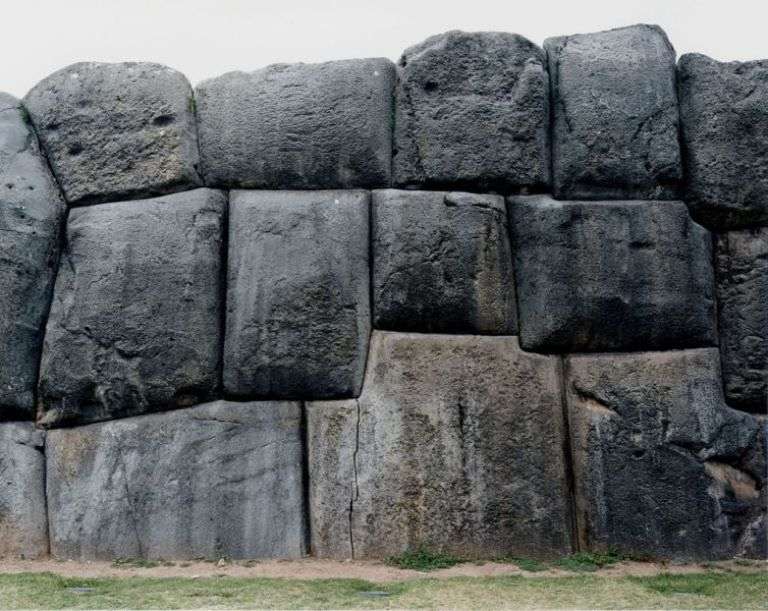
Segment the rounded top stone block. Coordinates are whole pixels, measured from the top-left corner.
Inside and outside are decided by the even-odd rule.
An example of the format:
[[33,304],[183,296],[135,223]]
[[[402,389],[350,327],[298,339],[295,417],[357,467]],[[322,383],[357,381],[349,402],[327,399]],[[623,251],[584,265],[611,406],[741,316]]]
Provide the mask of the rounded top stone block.
[[151,63],[109,63],[81,62],[64,68],[43,79],[26,96],[24,102],[68,202],[74,205],[139,198],[193,188],[201,184],[197,169],[199,161],[192,89],[184,74],[162,65]]

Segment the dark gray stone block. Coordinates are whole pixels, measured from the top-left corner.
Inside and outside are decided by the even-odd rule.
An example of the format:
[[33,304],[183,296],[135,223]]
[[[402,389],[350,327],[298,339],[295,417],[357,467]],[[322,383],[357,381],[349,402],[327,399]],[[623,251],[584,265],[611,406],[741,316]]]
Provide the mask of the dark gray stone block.
[[305,537],[302,462],[301,409],[297,403],[231,403],[219,401],[194,408],[48,432],[47,485],[51,532],[51,553],[54,557],[84,560],[123,558],[219,558],[300,557],[305,551]]
[[[34,559],[44,557],[48,554],[48,528],[45,492],[45,478],[44,433],[35,429],[33,424],[28,422],[0,423],[0,558],[19,558]],[[2,110],[0,110],[0,122],[2,122]]]
[[768,60],[745,62],[719,62],[699,54],[686,54],[679,59],[678,78],[686,179],[686,200],[694,217],[702,223],[721,231],[753,225],[768,225],[768,78]]
[[550,184],[549,104],[549,86],[544,52],[522,36],[499,32],[471,32],[451,31],[428,39],[404,52],[400,60],[396,107],[393,162],[394,181],[397,185],[481,190],[496,189],[505,192],[544,188]]
[[57,279],[44,344],[40,374],[38,422],[44,426],[89,422],[196,404],[210,399],[219,386],[223,221],[226,210],[226,196],[218,191],[203,189],[146,200],[114,203],[71,210],[67,230],[67,243]]
[[276,64],[251,73],[233,72],[200,83],[196,89],[201,151],[205,179],[208,186],[285,189],[315,189],[390,186],[392,112],[395,66],[387,59],[355,59],[317,64]]
[[571,551],[569,507],[564,450],[564,432],[559,359],[521,352],[516,338],[392,333],[376,331],[373,335],[364,391],[358,400],[309,403],[307,407],[312,548],[319,557],[385,558],[421,546],[466,557],[521,556],[545,557],[560,556]]
[[370,330],[369,207],[370,193],[362,191],[232,191],[230,208],[227,312],[223,378],[225,391],[232,396],[297,399],[353,397],[360,393]]
[[663,349],[710,346],[715,344],[715,316],[712,241],[709,232],[691,220],[683,202],[667,201],[576,202],[555,201],[546,196],[514,197],[508,200],[517,289],[521,344],[525,350],[556,352]]
[[72,204],[85,204],[143,197],[191,188],[201,184],[197,169],[199,162],[192,89],[186,78],[180,73],[162,65],[149,63],[105,63],[83,62],[66,67],[45,78],[28,93],[24,101],[67,200]]
[[716,245],[716,269],[721,357],[726,398],[731,406],[768,414],[768,228],[734,231],[718,235]]
[[46,316],[48,312],[58,259],[61,228],[65,213],[65,206],[59,190],[39,149],[35,134],[27,123],[20,102],[8,94],[0,93],[0,419],[32,419],[34,415],[34,395]]
[[682,351],[567,357],[566,384],[576,489],[577,525],[582,550],[615,550],[636,555],[688,560],[727,559],[736,556],[764,558],[768,555],[766,529],[766,421],[724,406],[720,384],[717,348]]
[[547,39],[544,44],[548,56],[553,108],[553,179],[555,196],[564,199],[673,199],[678,198],[682,177],[681,158],[678,137],[679,120],[675,76],[675,51],[659,26],[636,25],[600,32]]
[[516,309],[506,208],[501,196],[448,192],[405,191],[385,190],[372,193],[374,324],[376,328],[402,331],[511,334],[516,332]]

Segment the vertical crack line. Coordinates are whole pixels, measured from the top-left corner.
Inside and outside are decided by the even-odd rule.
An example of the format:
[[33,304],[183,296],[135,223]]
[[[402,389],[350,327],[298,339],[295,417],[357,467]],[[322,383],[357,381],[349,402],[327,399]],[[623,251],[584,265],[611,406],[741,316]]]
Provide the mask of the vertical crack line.
[[52,551],[51,514],[51,508],[49,500],[48,481],[48,433],[43,431],[43,442],[41,451],[43,456],[43,468],[42,470],[43,484],[42,488],[43,492],[44,514],[46,516],[45,533],[47,545],[46,553],[50,556]]
[[146,558],[143,544],[141,539],[137,513],[128,482],[128,472],[124,457],[122,446],[115,435],[113,438],[117,452],[117,460],[121,468],[123,477],[124,491],[126,498],[128,512],[132,523],[137,545],[139,558]]
[[572,446],[569,407],[567,395],[567,384],[569,369],[567,356],[561,355],[559,359],[559,370],[562,415],[563,427],[563,453],[565,469],[566,488],[568,499],[568,518],[571,534],[571,546],[574,553],[581,551],[581,546],[576,496],[576,478],[573,460],[573,450]]
[[219,295],[219,304],[220,308],[219,317],[219,349],[218,378],[217,383],[220,397],[226,397],[224,385],[224,366],[227,308],[229,246],[230,238],[229,234],[230,230],[230,212],[231,204],[230,191],[223,191],[225,200],[222,219],[220,260]]
[[360,438],[360,428],[361,412],[359,399],[355,399],[356,410],[355,431],[355,443],[352,460],[353,479],[351,483],[351,489],[348,518],[348,529],[350,549],[352,559],[355,559],[355,554],[353,530],[353,525],[354,509],[355,503],[359,498],[358,467],[358,457]]
[[310,496],[310,471],[309,448],[309,437],[307,405],[307,401],[300,401],[300,432],[302,447],[302,472],[303,534],[304,532],[303,541],[304,553],[309,554],[314,552],[311,548],[312,542],[312,534]]

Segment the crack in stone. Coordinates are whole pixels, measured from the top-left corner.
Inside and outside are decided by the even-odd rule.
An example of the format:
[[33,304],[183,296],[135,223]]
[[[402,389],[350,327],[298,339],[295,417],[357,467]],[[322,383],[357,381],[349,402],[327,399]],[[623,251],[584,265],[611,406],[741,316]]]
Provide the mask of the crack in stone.
[[353,523],[354,505],[359,497],[358,470],[357,458],[359,449],[361,409],[360,408],[359,399],[355,399],[356,410],[355,443],[352,460],[353,474],[353,479],[348,514],[348,530],[351,556],[353,560],[355,556],[353,528]]

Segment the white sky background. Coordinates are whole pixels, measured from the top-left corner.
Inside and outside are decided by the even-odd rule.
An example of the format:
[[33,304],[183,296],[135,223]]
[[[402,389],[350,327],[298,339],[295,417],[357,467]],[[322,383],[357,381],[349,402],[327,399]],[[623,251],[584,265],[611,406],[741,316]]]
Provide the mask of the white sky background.
[[183,71],[193,83],[230,70],[253,70],[275,62],[316,62],[334,59],[384,56],[396,61],[402,50],[433,34],[452,29],[518,32],[540,45],[549,36],[601,30],[641,22],[661,24],[679,54],[696,50],[721,60],[768,59],[768,0],[424,0],[271,0],[1,0],[3,22],[0,37],[0,89],[20,97],[47,74],[76,61],[155,61]]

